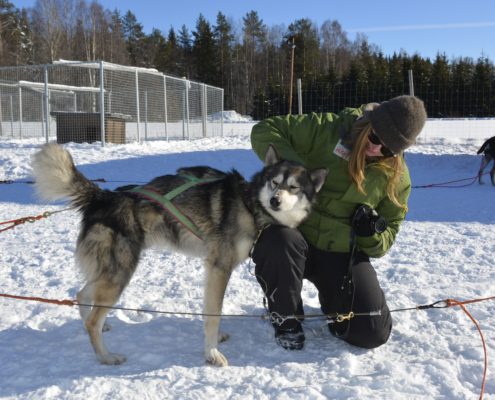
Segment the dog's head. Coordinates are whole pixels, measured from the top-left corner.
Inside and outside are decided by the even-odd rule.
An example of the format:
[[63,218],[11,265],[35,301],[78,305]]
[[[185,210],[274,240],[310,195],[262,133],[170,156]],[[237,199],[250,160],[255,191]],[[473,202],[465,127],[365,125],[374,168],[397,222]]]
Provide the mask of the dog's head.
[[280,159],[274,147],[270,145],[265,157],[265,167],[261,175],[261,187],[258,197],[264,209],[279,223],[291,227],[296,227],[308,216],[311,210],[311,206],[315,199],[316,195],[322,187],[328,173],[328,169],[322,168],[310,170],[298,163]]

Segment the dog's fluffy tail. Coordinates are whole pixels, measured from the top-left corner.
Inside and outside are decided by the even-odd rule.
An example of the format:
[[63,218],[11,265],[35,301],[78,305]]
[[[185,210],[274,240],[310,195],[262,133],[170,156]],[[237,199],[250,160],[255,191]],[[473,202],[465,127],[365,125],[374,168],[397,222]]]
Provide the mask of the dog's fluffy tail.
[[46,200],[52,201],[65,199],[69,199],[72,204],[82,209],[101,189],[82,175],[75,167],[71,154],[62,147],[54,143],[50,143],[43,146],[41,150],[33,155],[32,162],[33,174],[35,178],[35,184],[36,190],[40,197]]

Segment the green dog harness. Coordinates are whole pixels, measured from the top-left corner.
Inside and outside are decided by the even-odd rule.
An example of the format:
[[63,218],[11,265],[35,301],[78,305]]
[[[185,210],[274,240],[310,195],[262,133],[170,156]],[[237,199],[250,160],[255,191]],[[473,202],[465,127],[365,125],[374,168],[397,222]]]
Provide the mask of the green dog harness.
[[179,222],[200,239],[203,240],[203,234],[200,229],[189,217],[184,214],[173,204],[172,200],[179,195],[194,186],[201,184],[209,183],[223,179],[223,177],[215,178],[200,178],[190,175],[178,175],[181,177],[187,179],[187,182],[165,194],[158,193],[151,188],[144,186],[138,186],[129,190],[130,193],[135,193],[149,201],[160,206],[164,210],[166,211]]

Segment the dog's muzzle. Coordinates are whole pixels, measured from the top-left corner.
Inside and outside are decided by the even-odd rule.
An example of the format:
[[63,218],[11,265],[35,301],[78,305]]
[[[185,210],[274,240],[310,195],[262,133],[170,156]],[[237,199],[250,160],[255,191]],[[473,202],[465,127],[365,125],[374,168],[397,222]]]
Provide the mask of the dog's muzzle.
[[278,210],[278,209],[280,206],[281,202],[279,193],[276,193],[270,200],[270,204],[273,210]]

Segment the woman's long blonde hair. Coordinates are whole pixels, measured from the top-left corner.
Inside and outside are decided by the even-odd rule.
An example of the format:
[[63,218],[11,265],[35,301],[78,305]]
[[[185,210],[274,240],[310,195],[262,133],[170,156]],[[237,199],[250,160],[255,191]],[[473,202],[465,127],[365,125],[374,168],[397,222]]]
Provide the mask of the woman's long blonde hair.
[[[353,149],[350,156],[349,163],[349,173],[359,192],[366,194],[364,188],[366,160],[365,150],[368,144],[368,137],[372,130],[371,122],[365,113],[362,117],[355,121],[352,127],[351,134],[351,138],[353,138]],[[406,209],[406,205],[400,203],[397,197],[398,186],[404,171],[404,167],[402,158],[399,154],[398,157],[378,158],[375,166],[383,171],[388,178],[388,182],[386,191],[388,196],[393,203],[399,207]]]

